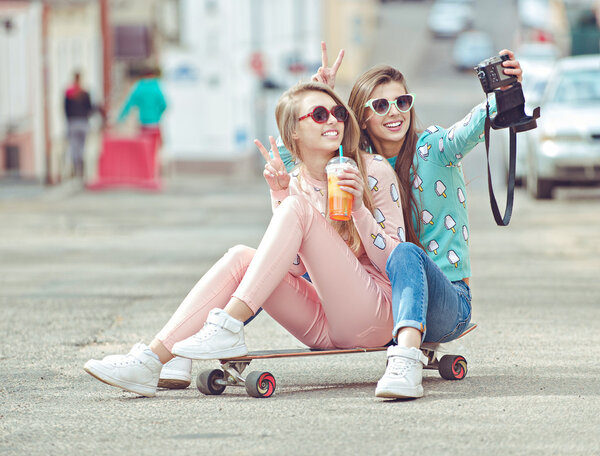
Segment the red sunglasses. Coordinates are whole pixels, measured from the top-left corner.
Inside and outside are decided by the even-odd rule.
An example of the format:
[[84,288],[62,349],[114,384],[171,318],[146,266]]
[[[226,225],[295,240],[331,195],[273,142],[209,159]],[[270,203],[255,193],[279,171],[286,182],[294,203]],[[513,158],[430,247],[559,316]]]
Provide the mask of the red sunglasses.
[[299,122],[300,121],[308,117],[312,117],[315,122],[320,124],[325,123],[328,121],[330,115],[332,114],[338,122],[343,122],[347,120],[348,116],[348,111],[344,106],[340,105],[336,105],[329,110],[322,106],[318,106],[314,108],[312,112],[305,115],[299,118]]

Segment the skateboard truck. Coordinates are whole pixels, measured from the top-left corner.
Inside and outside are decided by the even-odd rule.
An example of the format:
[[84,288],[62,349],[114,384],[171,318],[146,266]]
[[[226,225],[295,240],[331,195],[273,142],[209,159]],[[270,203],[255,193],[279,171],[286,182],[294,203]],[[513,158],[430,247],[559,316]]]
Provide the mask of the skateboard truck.
[[259,398],[264,397],[269,397],[274,393],[276,386],[275,377],[269,372],[252,371],[245,378],[242,374],[246,367],[250,364],[251,360],[220,360],[220,365],[221,369],[207,370],[200,373],[197,378],[197,387],[204,395],[218,395],[222,394],[227,386],[234,386],[245,387],[248,395]]

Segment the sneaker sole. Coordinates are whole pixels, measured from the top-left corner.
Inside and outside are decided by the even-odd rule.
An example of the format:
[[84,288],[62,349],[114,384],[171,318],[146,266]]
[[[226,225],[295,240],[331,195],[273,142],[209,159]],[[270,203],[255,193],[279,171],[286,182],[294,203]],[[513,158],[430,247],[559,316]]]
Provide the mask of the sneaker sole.
[[192,380],[174,379],[164,379],[160,378],[158,384],[158,388],[175,389],[184,389],[190,386]]
[[247,355],[248,353],[247,347],[245,345],[217,352],[207,353],[196,353],[192,351],[189,351],[182,347],[176,347],[176,343],[171,352],[174,355],[194,360],[201,360],[224,359],[241,357]]
[[383,398],[418,398],[423,397],[423,388],[409,389],[398,388],[394,389],[376,389],[375,396]]
[[89,374],[98,380],[106,384],[146,397],[154,397],[156,393],[155,389],[141,385],[122,381],[114,378],[98,370],[88,361],[84,366],[84,370]]

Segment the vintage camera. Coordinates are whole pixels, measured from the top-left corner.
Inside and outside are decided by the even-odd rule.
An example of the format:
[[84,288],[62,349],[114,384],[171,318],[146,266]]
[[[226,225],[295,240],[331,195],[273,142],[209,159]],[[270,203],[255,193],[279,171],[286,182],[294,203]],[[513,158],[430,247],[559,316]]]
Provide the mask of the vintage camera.
[[485,94],[494,93],[495,95],[497,108],[497,114],[494,118],[490,118],[490,124],[492,128],[497,129],[512,127],[517,132],[527,131],[537,127],[536,119],[539,117],[539,107],[535,109],[532,116],[527,116],[524,110],[525,100],[521,85],[516,76],[504,74],[502,63],[510,58],[505,54],[493,57],[480,62],[475,68],[479,79]]
[[504,74],[502,64],[502,63],[510,58],[507,54],[504,54],[499,56],[495,56],[482,61],[478,65],[475,69],[482,85],[484,92],[488,93],[492,93],[495,89],[509,85],[517,82],[517,77],[515,76]]

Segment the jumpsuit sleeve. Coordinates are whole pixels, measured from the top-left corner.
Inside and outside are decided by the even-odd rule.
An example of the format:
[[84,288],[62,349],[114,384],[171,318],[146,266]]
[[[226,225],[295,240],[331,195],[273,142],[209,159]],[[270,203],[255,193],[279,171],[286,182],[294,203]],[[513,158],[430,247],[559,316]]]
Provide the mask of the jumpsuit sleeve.
[[[290,186],[285,190],[280,190],[276,191],[270,190],[272,208],[273,213],[281,203],[286,197],[290,195]],[[306,268],[303,263],[298,254],[295,259],[288,272],[297,277],[299,277],[306,273]]]
[[380,271],[384,271],[388,257],[397,245],[405,240],[405,229],[400,194],[400,188],[394,171],[386,160],[380,155],[363,155],[364,161],[371,163],[367,166],[368,174],[368,185],[373,195],[374,209],[373,215],[364,205],[352,214],[354,223],[360,236],[366,253],[370,260]]
[[[452,166],[460,161],[479,143],[484,141],[484,130],[486,115],[486,100],[476,106],[462,119],[447,129],[436,126],[430,126],[423,133],[419,141],[418,154],[427,156],[439,165],[444,166]],[[496,108],[495,97],[491,96],[489,100],[490,108],[489,106],[490,116],[496,115]],[[431,148],[437,149],[435,153],[429,153]]]
[[273,213],[286,197],[290,195],[290,191],[289,186],[287,189],[283,190],[274,191],[270,189],[271,203]]

